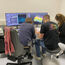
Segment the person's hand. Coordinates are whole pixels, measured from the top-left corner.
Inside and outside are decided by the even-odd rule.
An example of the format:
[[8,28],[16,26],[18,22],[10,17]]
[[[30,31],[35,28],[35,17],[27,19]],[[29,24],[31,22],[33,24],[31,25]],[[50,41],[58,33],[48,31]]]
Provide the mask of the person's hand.
[[38,37],[41,39],[44,37],[44,34],[39,33]]

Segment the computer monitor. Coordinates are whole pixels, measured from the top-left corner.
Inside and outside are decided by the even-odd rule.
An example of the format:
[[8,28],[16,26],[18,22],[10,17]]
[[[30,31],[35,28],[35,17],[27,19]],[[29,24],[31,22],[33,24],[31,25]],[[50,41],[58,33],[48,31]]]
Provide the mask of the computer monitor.
[[43,22],[43,17],[44,15],[48,15],[48,13],[30,13],[30,16],[33,20],[35,25],[36,24],[42,24]]
[[19,25],[24,22],[25,22],[26,17],[26,13],[7,13],[5,14],[6,18],[6,25],[9,26],[14,26]]

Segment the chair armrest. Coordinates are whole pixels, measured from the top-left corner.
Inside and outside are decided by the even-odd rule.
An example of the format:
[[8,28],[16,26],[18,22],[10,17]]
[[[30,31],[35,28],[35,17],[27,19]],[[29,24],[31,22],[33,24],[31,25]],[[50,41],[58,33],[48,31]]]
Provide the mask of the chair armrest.
[[52,53],[58,53],[60,50],[60,48],[56,48],[58,49],[52,51],[47,49],[46,48],[47,52]]

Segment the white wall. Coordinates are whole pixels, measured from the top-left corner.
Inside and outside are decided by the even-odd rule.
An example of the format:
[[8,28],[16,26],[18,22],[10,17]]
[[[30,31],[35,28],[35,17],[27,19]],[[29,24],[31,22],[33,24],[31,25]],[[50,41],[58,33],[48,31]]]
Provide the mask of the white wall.
[[13,13],[18,12],[18,13],[21,12],[47,12],[51,15],[51,19],[54,20],[54,16],[55,16],[57,12],[58,14],[60,7],[60,0],[0,0],[0,25],[3,24],[5,24],[5,13],[10,13],[15,12]]
[[60,13],[64,14],[65,16],[65,0],[62,0],[61,2]]

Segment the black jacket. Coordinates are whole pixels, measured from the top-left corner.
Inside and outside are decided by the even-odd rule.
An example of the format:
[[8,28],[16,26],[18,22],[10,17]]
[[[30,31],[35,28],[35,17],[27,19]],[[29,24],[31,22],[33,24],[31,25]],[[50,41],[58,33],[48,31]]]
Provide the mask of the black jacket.
[[65,44],[65,21],[59,28],[60,36],[59,34],[60,42],[61,42]]

